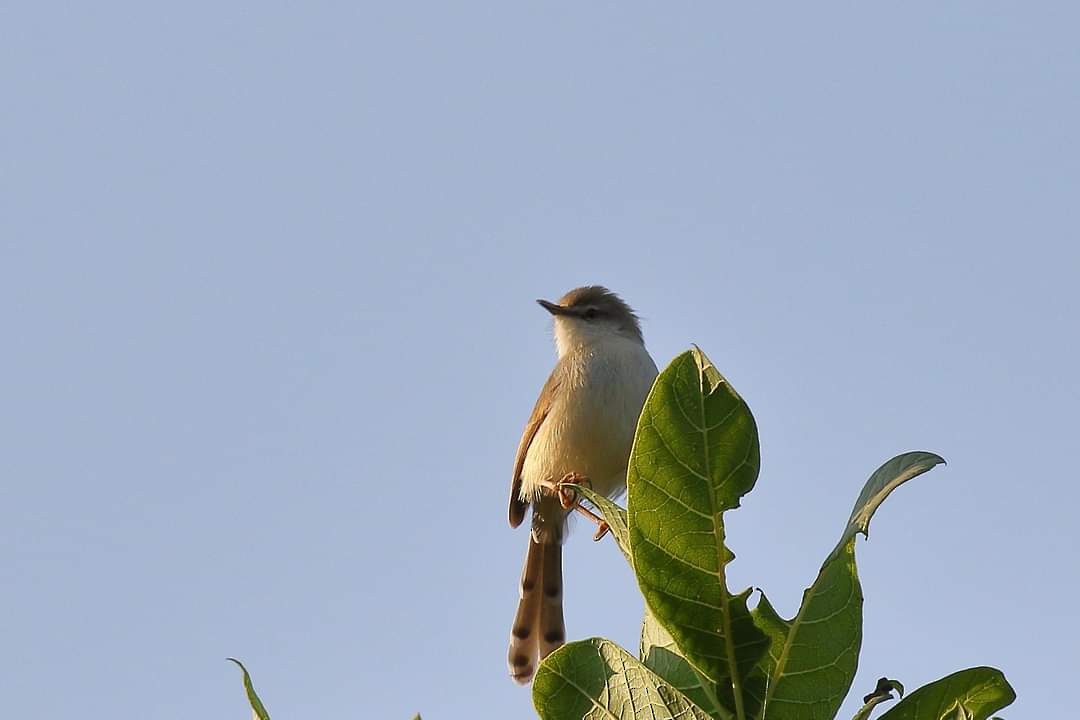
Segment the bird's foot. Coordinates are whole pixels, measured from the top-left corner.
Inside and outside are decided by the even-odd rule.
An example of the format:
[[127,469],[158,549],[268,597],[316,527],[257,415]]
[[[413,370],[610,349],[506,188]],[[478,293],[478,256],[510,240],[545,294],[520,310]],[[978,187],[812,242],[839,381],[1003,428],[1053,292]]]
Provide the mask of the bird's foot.
[[574,486],[579,485],[591,486],[591,481],[587,477],[570,471],[559,481],[543,485],[559,498],[560,504],[565,510],[574,510],[590,519],[598,526],[593,539],[598,542],[609,532],[610,528],[607,522],[600,516],[580,504],[580,500]]
[[592,484],[588,477],[573,472],[569,472],[555,485],[557,494],[559,498],[561,506],[567,510],[576,507],[580,507],[576,491],[574,485],[584,485],[591,488]]

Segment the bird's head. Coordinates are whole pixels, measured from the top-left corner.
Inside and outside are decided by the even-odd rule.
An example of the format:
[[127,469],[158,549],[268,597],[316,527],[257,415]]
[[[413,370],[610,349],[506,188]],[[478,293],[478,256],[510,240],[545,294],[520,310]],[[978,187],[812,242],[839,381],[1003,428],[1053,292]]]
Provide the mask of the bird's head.
[[643,344],[643,339],[637,315],[617,294],[601,286],[584,286],[569,291],[556,302],[537,300],[539,304],[555,317],[555,338],[560,357],[574,347],[593,344],[614,338],[625,338]]

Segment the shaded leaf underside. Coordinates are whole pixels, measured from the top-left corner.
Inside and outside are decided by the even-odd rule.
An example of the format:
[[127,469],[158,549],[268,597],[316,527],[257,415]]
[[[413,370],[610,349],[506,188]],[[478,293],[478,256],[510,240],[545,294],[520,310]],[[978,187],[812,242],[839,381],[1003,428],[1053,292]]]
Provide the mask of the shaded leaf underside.
[[553,653],[541,664],[533,685],[534,704],[541,718],[548,720],[563,720],[567,718],[580,718],[592,720],[708,720],[709,716],[669,683],[614,643],[599,637],[567,644]]
[[691,666],[681,654],[673,638],[650,614],[646,613],[642,626],[640,646],[640,657],[646,666],[669,682],[697,705],[718,718],[730,718],[731,712],[719,699],[716,685]]

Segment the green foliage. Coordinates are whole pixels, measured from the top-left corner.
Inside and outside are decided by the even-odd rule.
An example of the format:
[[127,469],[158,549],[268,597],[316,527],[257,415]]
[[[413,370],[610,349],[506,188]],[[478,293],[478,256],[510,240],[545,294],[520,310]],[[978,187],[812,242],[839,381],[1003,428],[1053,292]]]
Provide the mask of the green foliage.
[[585,486],[574,485],[573,489],[582,495],[600,511],[608,523],[612,535],[620,550],[626,558],[630,561],[629,538],[629,530],[626,511],[615,503],[602,495]]
[[234,663],[241,669],[243,678],[243,685],[250,705],[252,709],[253,720],[270,720],[270,716],[263,705],[253,686],[251,678],[245,666],[238,660],[234,658],[226,658],[230,661]]
[[[905,453],[884,463],[866,482],[835,548],[828,554],[793,619],[782,619],[764,594],[750,609],[751,587],[737,592],[728,587],[726,568],[735,558],[727,543],[723,514],[737,507],[756,482],[759,464],[758,436],[749,407],[699,349],[679,355],[659,376],[643,409],[629,463],[627,510],[583,487],[580,492],[604,515],[619,546],[631,564],[647,606],[638,659],[607,640],[595,638],[566,645],[541,663],[533,688],[534,705],[544,719],[583,718],[717,718],[721,720],[827,720],[834,718],[852,683],[861,645],[863,597],[855,561],[855,537],[868,532],[871,518],[886,497],[900,485],[945,461],[937,455],[923,452]],[[983,720],[1015,698],[1000,671],[973,667],[913,691],[880,720]],[[903,696],[903,685],[883,677],[854,719],[866,720],[877,705],[893,699],[892,690]]]
[[[269,714],[254,689],[252,681],[248,671],[240,661],[234,658],[228,658],[226,659],[236,664],[241,669],[243,676],[243,683],[246,695],[252,710],[253,720],[270,720]],[[412,720],[421,720],[421,716],[418,712]]]
[[886,462],[870,477],[853,510],[838,545],[826,559],[815,581],[805,592],[797,615],[791,621],[780,618],[763,592],[754,613],[756,622],[770,636],[770,650],[756,671],[768,681],[764,698],[755,698],[769,708],[768,718],[779,720],[805,720],[834,717],[854,678],[861,642],[862,595],[855,564],[855,537],[859,532],[866,533],[873,513],[888,494],[902,483],[945,461],[938,455],[917,452],[903,455]]
[[567,644],[555,651],[542,663],[534,680],[534,696],[541,695],[547,700],[538,706],[541,717],[550,720],[562,718],[615,718],[627,720],[643,717],[667,717],[691,720],[708,720],[709,715],[697,707],[685,696],[616,644],[600,637]]
[[987,720],[993,713],[1015,701],[1015,693],[1000,670],[988,667],[976,667],[957,672],[917,689],[880,717],[880,720],[922,720],[926,718],[956,720]]
[[[725,569],[736,557],[727,544],[723,514],[736,508],[758,479],[759,447],[756,426],[748,406],[697,347],[677,357],[658,377],[642,412],[628,469],[628,509],[582,486],[574,488],[606,518],[616,543],[634,571],[647,606],[637,658],[603,637],[568,643],[540,664],[533,686],[533,701],[542,719],[667,720],[831,720],[853,684],[862,638],[862,594],[855,558],[856,535],[868,536],[870,520],[887,496],[900,485],[946,461],[931,452],[911,452],[894,457],[878,468],[864,485],[836,546],[828,554],[793,619],[782,619],[763,592],[752,609],[748,603],[752,590],[731,591]],[[1016,698],[1000,670],[978,666],[955,673],[905,695],[901,682],[882,677],[852,720],[868,720],[876,706],[900,696],[901,700],[878,720],[985,720]],[[254,720],[270,720],[243,664],[231,658],[240,668]]]
[[696,349],[679,357],[664,371],[664,380],[656,383],[642,411],[627,476],[630,543],[635,573],[650,612],[668,631],[688,662],[707,678],[723,686],[737,717],[748,717],[746,680],[769,646],[769,637],[753,622],[747,604],[751,588],[733,594],[727,587],[725,568],[735,557],[725,544],[724,511],[738,507],[740,498],[752,489],[758,474],[759,454],[756,426],[748,407],[701,352]]

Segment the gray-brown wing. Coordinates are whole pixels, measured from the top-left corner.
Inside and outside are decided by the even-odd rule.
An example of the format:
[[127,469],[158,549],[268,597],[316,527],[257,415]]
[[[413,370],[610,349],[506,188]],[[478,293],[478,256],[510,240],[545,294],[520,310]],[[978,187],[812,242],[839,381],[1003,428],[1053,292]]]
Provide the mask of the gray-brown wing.
[[560,378],[556,368],[551,374],[543,387],[525,428],[516,453],[514,468],[509,500],[509,522],[511,527],[515,528],[519,526],[523,520],[528,504],[520,499],[521,475],[526,456],[530,446],[537,432],[547,417],[560,384]]

